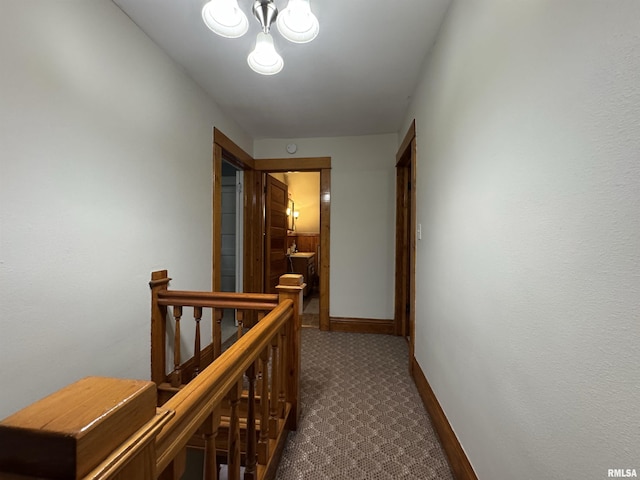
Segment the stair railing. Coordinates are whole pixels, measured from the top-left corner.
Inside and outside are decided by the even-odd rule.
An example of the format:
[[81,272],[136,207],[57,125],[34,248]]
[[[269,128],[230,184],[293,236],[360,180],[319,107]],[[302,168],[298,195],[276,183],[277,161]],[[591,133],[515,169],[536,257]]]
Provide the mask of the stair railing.
[[[175,480],[183,475],[186,459],[186,447],[195,437],[204,440],[204,480],[217,480],[219,465],[218,445],[223,445],[227,452],[228,479],[239,480],[243,463],[245,480],[269,479],[274,475],[287,431],[297,429],[299,409],[300,327],[299,323],[300,281],[281,281],[298,285],[280,285],[278,302],[262,319],[188,383],[179,387],[161,407],[157,407],[157,383],[93,377],[79,381],[0,421],[0,478],[43,478]],[[199,292],[167,292],[168,278],[164,270],[152,276],[152,319],[168,307],[195,306],[196,324],[201,317],[196,309],[209,307]],[[229,305],[253,311],[272,307],[273,296],[263,296],[261,307],[256,296],[244,303]],[[152,358],[154,353],[153,342],[159,340],[152,328]],[[162,363],[152,373],[160,377]],[[221,297],[217,297],[213,308],[218,308]],[[218,438],[224,429],[227,437]],[[241,426],[246,434],[241,437]]]
[[[173,411],[175,402],[200,383],[200,378],[212,362],[227,371],[228,352],[247,355],[246,365],[242,365],[242,372],[234,376],[233,387],[216,380],[216,390],[221,399],[204,424],[204,428],[178,428],[182,439],[187,439],[187,445],[179,442],[167,450],[166,458],[172,458],[171,464],[167,464],[160,455],[158,469],[173,472],[173,478],[179,478],[184,468],[185,445],[202,448],[205,453],[205,478],[216,478],[210,475],[223,460],[215,461],[222,456],[216,449],[216,444],[225,448],[229,479],[234,479],[244,458],[244,480],[269,476],[274,473],[287,430],[293,430],[297,427],[299,398],[300,336],[299,315],[303,290],[302,277],[298,275],[282,276],[278,294],[253,294],[222,292],[201,292],[170,290],[168,272],[164,270],[152,273],[152,380],[158,385],[159,405]],[[193,309],[195,321],[194,356],[183,363],[180,355],[180,324],[184,309]],[[221,312],[233,308],[238,320],[237,338],[234,345],[222,354]],[[212,342],[201,350],[200,321],[203,309],[212,309]],[[287,300],[291,301],[291,320],[284,319],[282,326],[274,326],[272,317],[282,309],[282,304]],[[174,347],[173,370],[166,374],[166,345],[172,343]],[[173,342],[166,322],[171,320],[171,308],[175,324]],[[169,426],[161,432],[158,442],[159,448],[163,445]],[[260,344],[247,343],[257,336]],[[179,422],[178,411],[171,423]],[[246,438],[240,439],[241,424]],[[220,433],[226,437],[226,442],[218,438]],[[267,322],[271,325],[271,330],[265,330]],[[193,425],[202,424],[199,418]]]
[[[280,410],[280,394],[284,394],[286,403],[293,405],[297,403],[296,395],[287,377],[287,370],[278,365],[287,363],[279,349],[283,344],[281,338],[293,334],[291,326],[294,320],[294,304],[288,299],[282,302],[260,322],[245,334],[216,360],[164,404],[162,408],[175,413],[158,435],[156,442],[158,472],[170,470],[163,478],[178,478],[181,473],[181,455],[191,439],[201,428],[205,438],[205,479],[217,479],[216,452],[216,437],[221,421],[220,407],[225,399],[229,399],[230,407],[228,426],[228,478],[232,480],[240,478],[241,449],[239,405],[243,379],[247,372],[249,387],[247,402],[248,412],[246,420],[246,455],[244,479],[263,478],[269,466],[269,457],[264,457],[262,464],[257,457],[257,446],[259,439],[257,435],[255,408],[255,371],[260,369],[263,375],[267,373],[266,363],[259,361],[264,352],[272,349],[272,378],[277,388],[267,396],[272,409],[274,405],[279,406],[266,421],[262,416],[260,428],[268,428],[274,441],[284,431],[286,422],[293,423],[291,411]],[[282,390],[278,387],[280,380],[285,384]],[[265,396],[260,400],[265,403]]]
[[[266,294],[219,292],[181,291],[168,289],[170,279],[166,270],[153,272],[150,284],[152,294],[151,355],[151,379],[159,386],[167,382],[175,388],[187,382],[207,365],[219,357],[222,351],[222,317],[225,310],[234,309],[238,321],[237,338],[241,337],[245,328],[250,328],[279,304],[279,294]],[[181,351],[181,326],[184,322],[183,312],[184,308],[192,308],[195,322],[194,356],[183,362]],[[212,309],[212,322],[211,343],[202,349],[200,323],[203,313],[203,308]],[[167,357],[166,345],[168,340],[173,347],[173,371],[166,373]],[[167,328],[167,322],[170,318],[169,311],[173,316],[174,322],[173,339],[168,337],[171,332]],[[280,288],[297,287],[289,285]]]

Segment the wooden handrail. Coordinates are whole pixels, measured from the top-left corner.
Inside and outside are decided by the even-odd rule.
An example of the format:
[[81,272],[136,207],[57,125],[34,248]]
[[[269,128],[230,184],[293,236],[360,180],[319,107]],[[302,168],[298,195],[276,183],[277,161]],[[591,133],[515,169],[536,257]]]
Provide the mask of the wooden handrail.
[[[204,468],[208,472],[215,471],[216,457],[220,463],[225,455],[230,480],[238,479],[241,459],[246,468],[244,480],[272,478],[288,431],[297,429],[299,414],[300,329],[299,316],[302,306],[303,278],[299,275],[282,276],[277,295],[250,293],[180,291],[172,290],[162,280],[168,278],[168,272],[164,270],[152,273],[152,353],[152,380],[158,385],[159,405],[176,412],[176,416],[158,437],[156,448],[158,455],[157,468],[162,480],[179,479],[184,470],[185,448],[205,448]],[[193,309],[198,319],[202,308],[210,308],[212,312],[212,343],[204,348],[201,362],[197,327],[194,356],[178,367],[180,347],[174,347],[174,370],[166,375],[166,347],[167,313],[176,307],[181,314],[184,308]],[[235,310],[238,330],[236,343],[221,355],[220,341],[222,312],[227,308]],[[257,398],[255,385],[243,393],[243,376],[251,384],[258,379],[261,396]],[[179,334],[178,317],[174,314],[175,334]],[[183,414],[178,414],[176,405],[184,403]],[[208,376],[215,379],[205,388]],[[288,313],[280,318],[283,307]],[[174,346],[180,342],[174,335]],[[217,478],[211,473],[207,478]]]
[[[172,296],[184,298],[197,298],[232,299],[239,300],[246,299],[247,301],[258,300],[266,300],[278,303],[278,294],[253,293],[231,292],[192,291],[184,290],[169,290],[164,292],[161,296]],[[159,282],[163,284],[167,282]]]
[[[218,357],[222,350],[221,326],[222,312],[228,309],[236,310],[238,320],[243,319],[242,326],[249,328],[267,313],[278,305],[279,295],[275,294],[224,292],[213,292],[170,290],[168,286],[170,279],[166,270],[152,272],[150,284],[152,294],[151,357],[151,379],[158,385],[167,382],[176,387],[190,379],[191,375]],[[196,339],[193,358],[186,361],[184,365],[175,365],[183,361],[180,355],[180,347],[181,337],[180,320],[176,319],[174,338],[168,340],[173,347],[174,367],[168,378],[165,370],[167,357],[166,343],[167,327],[167,307],[177,308],[180,313],[182,307],[197,309],[207,308],[212,310],[213,315],[211,344],[202,347]],[[161,394],[161,403],[166,398]],[[198,350],[202,354],[196,358]],[[205,365],[199,363],[203,358]]]
[[201,292],[187,291],[163,290],[158,293],[158,304],[164,306],[192,306],[208,308],[230,308],[252,310],[270,310],[274,308],[278,305],[278,294],[258,294],[227,292]]
[[262,352],[278,334],[288,321],[292,319],[294,306],[292,300],[284,300],[276,308],[194,379],[163,405],[165,409],[176,412],[174,416],[161,431],[156,440],[157,462],[157,471],[162,472],[186,445],[191,437],[203,423],[217,405],[221,403],[226,394],[242,377],[251,364],[257,360]]

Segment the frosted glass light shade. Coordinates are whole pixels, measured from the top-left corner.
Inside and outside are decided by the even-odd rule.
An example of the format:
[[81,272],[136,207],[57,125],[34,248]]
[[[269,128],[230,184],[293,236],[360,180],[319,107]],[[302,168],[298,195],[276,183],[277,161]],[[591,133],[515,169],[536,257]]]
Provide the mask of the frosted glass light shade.
[[282,70],[284,63],[282,58],[275,49],[272,37],[267,33],[260,32],[257,36],[255,49],[249,55],[247,59],[250,68],[256,72],[263,75],[273,75],[278,73]]
[[295,43],[306,43],[311,41],[318,35],[319,29],[319,24],[317,19],[310,9],[309,0],[289,0],[287,7],[278,14],[276,21],[279,32],[287,39]]
[[237,0],[211,0],[205,4],[202,10],[202,14],[203,20],[207,27],[217,34],[229,38],[236,38],[245,34],[250,26],[247,18],[238,5]]

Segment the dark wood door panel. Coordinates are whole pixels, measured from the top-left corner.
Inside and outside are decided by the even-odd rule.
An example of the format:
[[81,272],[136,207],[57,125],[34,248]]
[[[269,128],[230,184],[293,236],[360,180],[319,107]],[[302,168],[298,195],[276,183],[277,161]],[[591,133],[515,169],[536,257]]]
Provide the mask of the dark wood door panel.
[[275,287],[279,282],[279,277],[287,272],[286,257],[286,246],[287,224],[286,210],[288,201],[288,192],[287,185],[281,182],[270,175],[267,175],[265,214],[266,225],[265,232],[265,292],[270,293],[277,293]]

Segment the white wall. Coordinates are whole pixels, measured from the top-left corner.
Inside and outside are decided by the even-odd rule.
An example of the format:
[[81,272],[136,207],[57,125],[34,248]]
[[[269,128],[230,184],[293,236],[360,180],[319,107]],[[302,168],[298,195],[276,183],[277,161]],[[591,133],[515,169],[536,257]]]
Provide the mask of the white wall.
[[331,156],[332,160],[331,187],[331,239],[330,316],[342,317],[388,319],[393,318],[394,271],[394,254],[395,174],[394,159],[398,147],[396,134],[370,136],[294,139],[264,139],[254,141],[254,158],[281,158],[287,154],[285,146],[293,141],[299,146],[295,157]]
[[106,0],[30,0],[3,0],[0,6],[0,210],[1,229],[0,262],[0,377],[4,380],[0,400],[0,418],[81,377],[92,374],[149,379],[149,279],[151,270],[168,268],[176,288],[210,289],[212,127],[216,125],[250,152],[252,140],[234,124],[226,120],[215,105],[114,4]]
[[449,13],[406,118],[405,127],[416,117],[418,150],[417,221],[422,224],[423,239],[418,242],[416,356],[481,480],[540,479],[604,479],[609,468],[640,468],[640,1],[503,1],[478,2],[456,1]]
[[287,182],[290,196],[294,201],[295,210],[299,212],[299,217],[295,220],[296,226],[296,233],[320,233],[320,172],[292,172],[287,174]]

